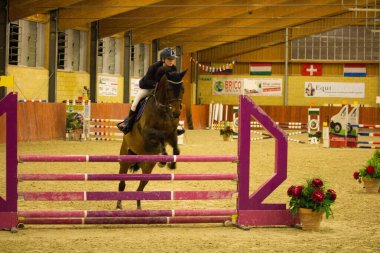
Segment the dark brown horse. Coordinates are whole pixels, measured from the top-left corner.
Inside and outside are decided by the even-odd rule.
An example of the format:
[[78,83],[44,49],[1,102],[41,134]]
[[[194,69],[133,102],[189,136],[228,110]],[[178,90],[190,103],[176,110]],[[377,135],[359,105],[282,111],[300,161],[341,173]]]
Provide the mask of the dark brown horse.
[[[140,119],[134,125],[131,131],[124,136],[120,152],[120,155],[130,155],[134,154],[141,155],[148,155],[167,154],[165,148],[168,143],[173,149],[173,155],[179,155],[180,151],[178,147],[177,138],[177,129],[181,108],[181,104],[184,91],[184,88],[182,79],[186,72],[169,72],[164,67],[160,70],[165,72],[160,81],[156,86],[153,95],[149,97],[146,103],[144,111]],[[128,170],[137,171],[140,167],[143,174],[150,174],[157,162],[121,162],[120,167],[119,174],[126,174]],[[140,181],[137,191],[143,191],[144,187],[147,185],[148,181]],[[125,181],[119,181],[119,191],[125,191]],[[177,168],[175,162],[167,164],[169,168],[173,169]],[[121,200],[117,200],[117,208],[122,210],[122,205]],[[141,209],[141,202],[137,199],[137,209]]]

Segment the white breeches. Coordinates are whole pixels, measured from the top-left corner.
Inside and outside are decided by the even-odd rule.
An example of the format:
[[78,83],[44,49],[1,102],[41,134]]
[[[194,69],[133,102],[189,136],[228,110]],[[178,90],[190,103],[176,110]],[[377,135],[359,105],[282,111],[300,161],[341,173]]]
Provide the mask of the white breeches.
[[131,106],[131,110],[134,111],[136,111],[137,106],[140,100],[146,97],[151,94],[155,90],[153,89],[140,89],[137,94]]

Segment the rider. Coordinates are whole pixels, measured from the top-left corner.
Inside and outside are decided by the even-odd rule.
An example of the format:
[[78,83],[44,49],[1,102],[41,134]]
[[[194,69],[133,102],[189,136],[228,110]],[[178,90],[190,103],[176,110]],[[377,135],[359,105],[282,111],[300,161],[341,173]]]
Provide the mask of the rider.
[[[147,72],[145,76],[139,81],[139,85],[140,89],[137,94],[131,106],[130,111],[128,117],[124,119],[124,121],[117,124],[118,129],[125,134],[131,131],[137,114],[136,110],[140,100],[144,98],[152,93],[156,85],[160,80],[164,73],[163,72],[157,73],[161,66],[169,67],[170,71],[178,71],[174,64],[177,57],[174,51],[170,48],[166,48],[161,51],[160,56],[160,61],[155,62],[149,67]],[[179,129],[181,130],[177,130],[177,135],[180,135],[184,133],[184,129]]]

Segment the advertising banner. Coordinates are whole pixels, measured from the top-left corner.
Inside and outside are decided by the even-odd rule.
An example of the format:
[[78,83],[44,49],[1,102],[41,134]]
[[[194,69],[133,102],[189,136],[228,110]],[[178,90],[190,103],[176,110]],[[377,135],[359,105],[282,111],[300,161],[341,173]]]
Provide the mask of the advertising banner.
[[365,98],[365,83],[359,83],[337,82],[305,82],[305,97],[332,97],[355,98]]
[[244,94],[252,96],[282,96],[282,79],[280,78],[246,78],[248,79],[244,79]]
[[99,76],[99,96],[117,96],[118,88],[118,86],[117,77],[107,76]]
[[244,79],[240,78],[213,78],[213,88],[212,95],[238,95],[242,94],[243,85]]

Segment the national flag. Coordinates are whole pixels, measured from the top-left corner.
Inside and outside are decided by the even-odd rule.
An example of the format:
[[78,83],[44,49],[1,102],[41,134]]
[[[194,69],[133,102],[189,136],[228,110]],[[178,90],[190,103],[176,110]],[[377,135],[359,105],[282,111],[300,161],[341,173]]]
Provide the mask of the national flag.
[[14,87],[14,76],[0,76],[0,86],[10,87],[10,88]]
[[250,75],[271,75],[272,73],[272,64],[270,63],[250,63],[249,67]]
[[304,76],[321,76],[322,74],[322,64],[314,63],[306,63],[301,65],[301,74]]
[[366,75],[366,64],[344,64],[344,76],[349,77],[365,77]]

